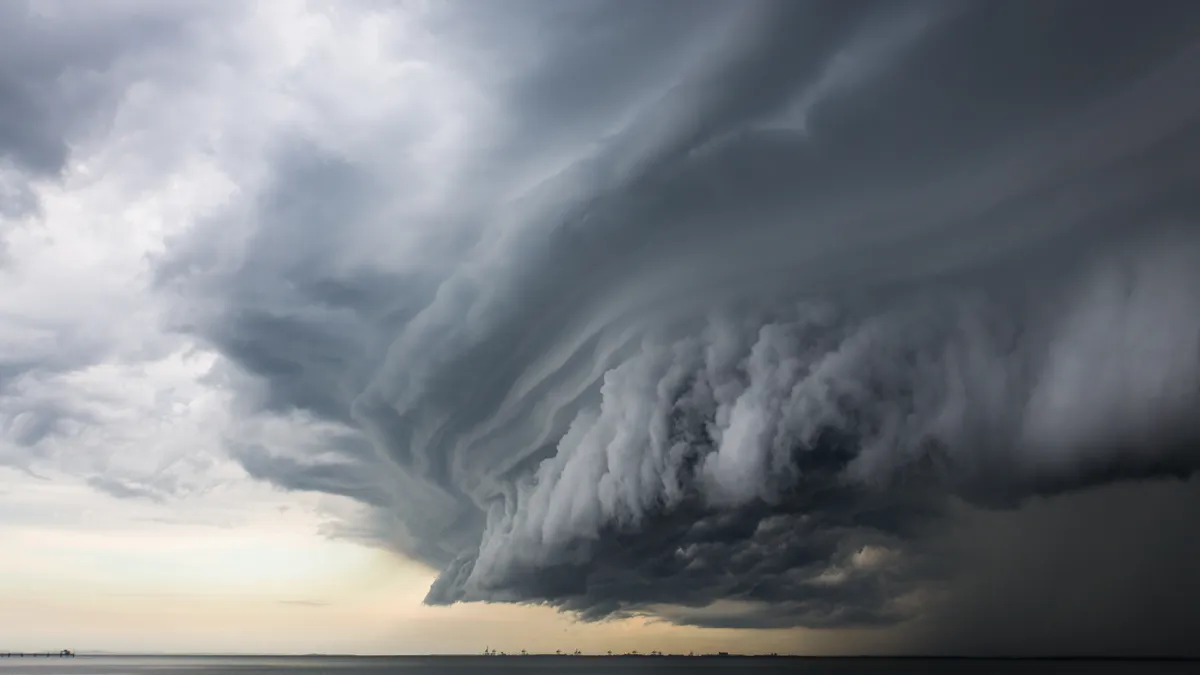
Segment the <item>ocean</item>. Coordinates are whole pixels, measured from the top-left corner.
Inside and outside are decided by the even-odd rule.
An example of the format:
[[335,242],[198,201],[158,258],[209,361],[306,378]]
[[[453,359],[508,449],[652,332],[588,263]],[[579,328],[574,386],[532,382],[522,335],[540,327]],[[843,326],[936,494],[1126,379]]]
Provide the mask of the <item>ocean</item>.
[[388,657],[156,656],[82,656],[74,658],[0,658],[0,675],[318,675],[322,674],[345,675],[396,673],[400,675],[514,675],[524,674],[603,675],[633,673],[679,674],[698,672],[713,675],[750,673],[756,675],[790,673],[844,675],[868,674],[985,673],[1026,673],[1098,675],[1197,673],[1195,661],[1091,660],[824,658],[717,657],[713,658],[663,657],[539,657],[423,656]]

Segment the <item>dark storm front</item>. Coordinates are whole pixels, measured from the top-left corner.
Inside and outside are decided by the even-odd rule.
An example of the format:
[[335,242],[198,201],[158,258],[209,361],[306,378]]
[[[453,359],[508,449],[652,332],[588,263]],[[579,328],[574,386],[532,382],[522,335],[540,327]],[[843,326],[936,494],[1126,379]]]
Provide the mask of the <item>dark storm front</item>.
[[1194,661],[1057,659],[1051,660],[1013,659],[824,658],[776,657],[575,657],[553,656],[504,657],[455,656],[393,657],[154,657],[94,656],[65,661],[57,659],[28,659],[0,662],[0,675],[314,675],[321,672],[342,675],[397,673],[409,675],[477,675],[534,673],[578,675],[605,675],[619,673],[649,673],[680,674],[698,672],[719,675],[741,673],[768,675],[778,673],[840,674],[997,673],[1161,674],[1192,673],[1200,664]]

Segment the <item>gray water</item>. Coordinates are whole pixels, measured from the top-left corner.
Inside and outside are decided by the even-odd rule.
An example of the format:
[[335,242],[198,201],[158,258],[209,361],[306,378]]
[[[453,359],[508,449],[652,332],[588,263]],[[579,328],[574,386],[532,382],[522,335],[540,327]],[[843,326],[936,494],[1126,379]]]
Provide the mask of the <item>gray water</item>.
[[887,674],[960,673],[1131,674],[1136,673],[1149,675],[1197,672],[1198,662],[1165,661],[1011,660],[803,658],[569,657],[489,657],[465,656],[417,657],[173,657],[84,656],[73,658],[0,658],[0,675],[316,675],[320,674],[349,675],[395,673],[402,675],[517,675],[521,673],[579,675],[600,675],[632,673],[679,674],[699,672],[711,675],[749,673],[757,675],[784,673],[853,675],[858,673]]

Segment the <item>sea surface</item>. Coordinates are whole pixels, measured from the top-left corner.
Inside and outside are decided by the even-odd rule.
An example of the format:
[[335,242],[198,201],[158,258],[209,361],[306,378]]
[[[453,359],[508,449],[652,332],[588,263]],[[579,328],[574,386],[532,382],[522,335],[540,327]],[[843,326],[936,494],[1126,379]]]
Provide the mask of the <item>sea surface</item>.
[[663,657],[488,657],[463,656],[403,657],[261,657],[205,656],[191,657],[127,656],[82,656],[74,658],[0,658],[0,675],[316,675],[320,674],[347,675],[394,673],[404,675],[518,675],[524,673],[578,675],[600,675],[632,673],[676,674],[701,673],[710,675],[747,673],[758,675],[785,673],[854,675],[860,673],[883,674],[966,673],[1125,674],[1167,675],[1200,672],[1200,663],[1181,661],[1095,660],[820,658],[719,657],[711,658]]

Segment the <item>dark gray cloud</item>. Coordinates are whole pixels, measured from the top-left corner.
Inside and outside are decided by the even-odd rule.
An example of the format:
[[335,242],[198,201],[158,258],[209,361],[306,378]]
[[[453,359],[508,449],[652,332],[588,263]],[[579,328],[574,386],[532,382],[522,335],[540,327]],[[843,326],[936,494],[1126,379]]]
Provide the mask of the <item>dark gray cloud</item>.
[[[1083,494],[1099,486],[1192,473],[1198,460],[1200,381],[1200,234],[1193,182],[1200,165],[1200,6],[1184,1],[1144,5],[1117,1],[884,2],[840,1],[766,3],[526,3],[469,13],[443,8],[429,18],[450,59],[471,73],[498,111],[488,138],[471,138],[469,158],[438,175],[453,185],[430,207],[422,166],[401,152],[389,165],[330,153],[302,140],[277,156],[273,183],[246,211],[232,210],[178,244],[160,270],[160,283],[180,298],[179,326],[209,342],[256,380],[244,398],[249,410],[307,415],[340,427],[315,452],[236,445],[249,473],[284,487],[350,496],[374,507],[372,519],[339,532],[385,543],[443,570],[427,601],[545,602],[593,619],[644,612],[695,625],[844,627],[898,624],[934,610],[921,599],[962,571],[962,560],[939,544],[958,507],[1017,514],[980,530],[1002,538],[1040,496]],[[420,260],[363,254],[414,231],[425,249]],[[962,586],[953,612],[985,611],[999,598]],[[938,649],[985,649],[990,643],[947,630]],[[1034,553],[1052,534],[1009,537],[1015,547]],[[234,247],[217,235],[252,226],[248,240]],[[1167,596],[1149,590],[1147,607]]]
[[218,9],[204,10],[192,3],[174,1],[158,3],[123,2],[104,6],[69,7],[53,3],[12,0],[0,4],[0,215],[11,217],[36,211],[37,201],[27,181],[57,177],[66,165],[73,145],[103,133],[111,115],[130,85],[159,72],[178,68],[180,64],[169,53],[194,40],[201,19],[228,13]]

